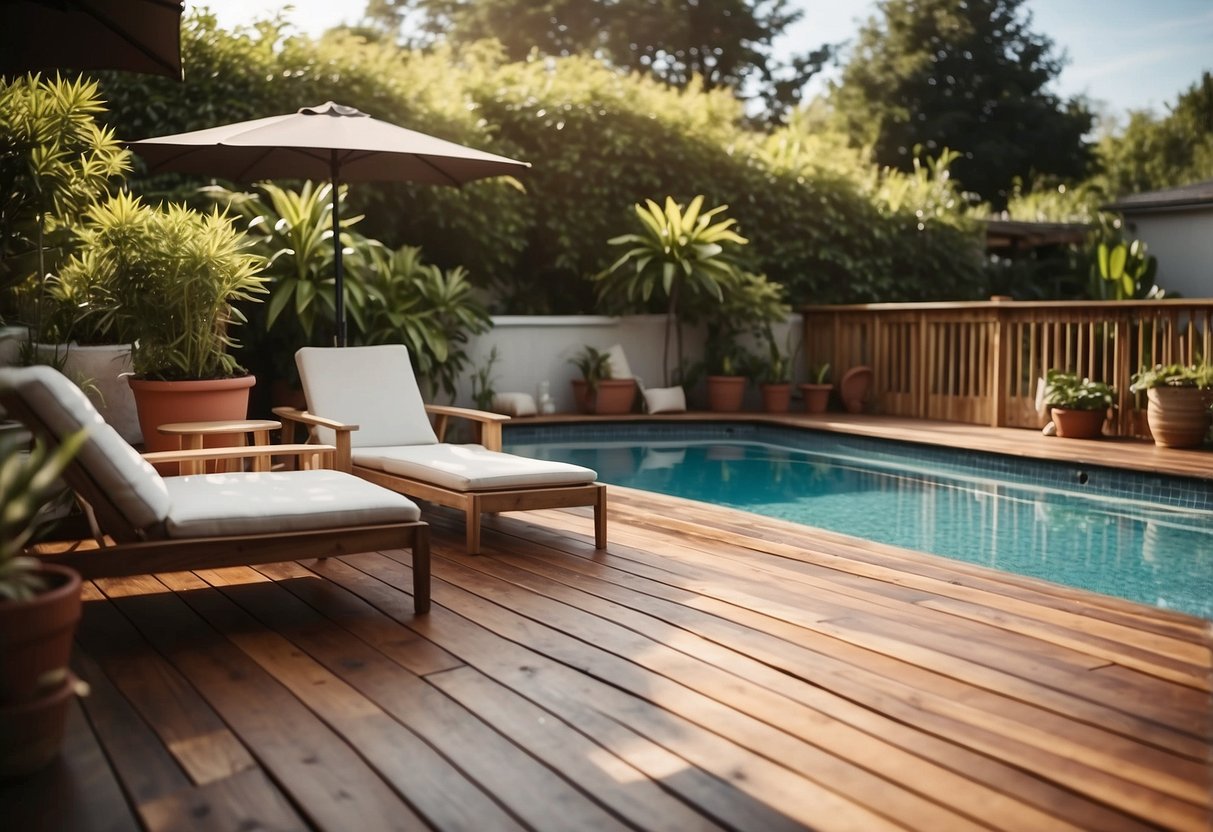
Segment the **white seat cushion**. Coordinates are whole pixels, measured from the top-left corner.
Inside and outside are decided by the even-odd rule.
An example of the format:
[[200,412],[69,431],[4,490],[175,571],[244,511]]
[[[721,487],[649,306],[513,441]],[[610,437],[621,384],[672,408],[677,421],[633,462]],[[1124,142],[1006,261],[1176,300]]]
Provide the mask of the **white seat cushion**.
[[356,525],[384,524],[413,521],[420,519],[420,509],[408,498],[349,474],[328,470],[220,474],[176,477],[163,480],[172,503],[166,519],[166,528],[170,537],[175,539],[300,531]]
[[[436,444],[438,440],[429,421],[406,347],[398,345],[329,348],[305,347],[296,352],[296,361],[310,412],[325,418],[360,427],[350,435],[353,447],[370,446]],[[324,443],[335,443],[334,431],[323,428],[316,428],[317,438]]]
[[108,496],[135,529],[149,528],[164,519],[168,512],[170,502],[161,477],[104,419],[77,385],[53,368],[44,364],[26,367],[0,368],[0,385],[10,388],[47,428],[58,442],[84,428],[88,428],[88,436],[75,461]]
[[533,459],[488,450],[480,445],[437,444],[428,446],[404,446],[355,449],[352,457],[355,464],[422,481],[457,491],[473,491],[585,484],[594,482],[597,477],[596,471],[567,463]]

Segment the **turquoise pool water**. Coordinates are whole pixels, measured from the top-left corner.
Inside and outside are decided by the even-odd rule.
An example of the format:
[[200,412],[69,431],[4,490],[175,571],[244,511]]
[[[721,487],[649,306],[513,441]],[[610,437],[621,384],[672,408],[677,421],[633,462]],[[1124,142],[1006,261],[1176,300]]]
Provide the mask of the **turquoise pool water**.
[[728,506],[911,549],[929,552],[1213,619],[1213,482],[1105,468],[1036,461],[990,454],[759,425],[642,423],[604,426],[506,426],[506,449],[536,457],[568,461],[594,468],[605,482]]

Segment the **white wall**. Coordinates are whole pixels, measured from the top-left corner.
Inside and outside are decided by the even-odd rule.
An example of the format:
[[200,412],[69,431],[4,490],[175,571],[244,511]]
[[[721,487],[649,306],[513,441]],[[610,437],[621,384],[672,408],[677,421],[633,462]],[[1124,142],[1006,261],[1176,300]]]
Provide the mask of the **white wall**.
[[[495,316],[490,332],[473,339],[469,347],[472,364],[459,386],[455,404],[472,407],[471,375],[486,364],[491,350],[496,346],[499,358],[493,369],[493,388],[498,392],[526,392],[538,398],[538,384],[547,379],[558,413],[574,410],[570,381],[580,375],[569,361],[587,345],[604,350],[615,344],[622,345],[633,373],[648,387],[663,387],[662,350],[665,322],[664,315],[616,316]],[[704,335],[701,328],[684,327],[684,361],[702,359]],[[775,327],[775,334],[781,349],[787,349],[789,326],[793,331],[791,345],[794,350],[799,346],[800,316],[793,316],[788,324]],[[671,341],[670,369],[676,367],[677,359]]]
[[1146,241],[1148,253],[1158,258],[1158,272],[1156,283],[1169,293],[1177,292],[1188,298],[1213,298],[1213,208],[1190,211],[1172,211],[1129,215],[1125,217],[1128,235]]

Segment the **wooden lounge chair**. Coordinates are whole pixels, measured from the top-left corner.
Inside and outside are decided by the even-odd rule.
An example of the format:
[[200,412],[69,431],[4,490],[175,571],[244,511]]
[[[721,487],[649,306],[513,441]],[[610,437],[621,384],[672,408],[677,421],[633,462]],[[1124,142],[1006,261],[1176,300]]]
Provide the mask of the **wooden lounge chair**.
[[[89,435],[63,477],[88,510],[99,546],[40,555],[46,561],[69,566],[90,578],[277,562],[312,557],[322,558],[382,549],[412,548],[414,608],[418,614],[429,610],[429,531],[416,504],[403,496],[342,472],[308,466],[318,457],[331,461],[335,448],[320,446],[271,446],[154,453],[143,458],[107,424],[76,385],[51,367],[0,368],[0,405],[53,447],[83,428]],[[305,466],[302,470],[230,473],[162,478],[149,463],[194,460],[205,457],[250,457],[292,453],[301,456]]]
[[[577,465],[527,458],[501,452],[501,423],[509,417],[456,407],[424,405],[406,348],[402,344],[366,347],[306,348],[297,351],[296,358],[309,408],[309,412],[277,407],[274,412],[284,421],[284,428],[293,421],[310,427],[316,440],[336,446],[337,469],[349,471],[377,484],[423,500],[462,510],[466,516],[466,545],[468,554],[480,553],[480,514],[576,506],[593,506],[595,547],[606,548],[606,487],[596,482],[597,472]],[[480,426],[480,444],[460,445],[439,441],[449,418],[468,418]],[[436,417],[438,434],[429,418]]]

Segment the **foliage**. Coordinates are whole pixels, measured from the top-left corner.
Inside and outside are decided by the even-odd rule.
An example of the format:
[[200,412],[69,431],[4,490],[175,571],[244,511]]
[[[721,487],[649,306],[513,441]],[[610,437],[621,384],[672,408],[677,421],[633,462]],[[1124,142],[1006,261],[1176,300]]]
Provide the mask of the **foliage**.
[[1147,111],[1137,111],[1130,114],[1128,123],[1121,133],[1108,135],[1100,142],[1099,152],[1104,169],[1103,182],[1107,193],[1117,196],[1189,184],[1213,178],[1213,74],[1205,70],[1199,80],[1179,96],[1166,115],[1158,117]]
[[458,267],[445,271],[423,262],[420,248],[405,246],[393,252],[376,251],[367,279],[369,298],[365,323],[361,330],[361,339],[370,344],[403,343],[408,347],[419,376],[427,382],[431,392],[441,389],[453,398],[456,394],[457,385],[470,360],[466,350],[470,336],[487,332],[491,327],[491,319],[487,311],[475,298],[466,270]]
[[247,241],[218,210],[205,215],[176,204],[165,208],[148,206],[138,198],[123,192],[89,209],[80,230],[80,249],[60,272],[64,283],[84,283],[102,314],[102,329],[119,328],[133,339],[132,363],[136,374],[149,378],[169,380],[227,377],[241,372],[228,350],[237,343],[227,329],[245,318],[234,303],[251,301],[265,290],[260,258],[246,252]]
[[401,12],[416,11],[423,41],[448,40],[464,44],[486,39],[499,40],[509,60],[523,61],[534,51],[550,56],[593,55],[615,67],[646,74],[681,89],[701,83],[705,89],[729,88],[737,94],[759,97],[773,116],[798,102],[803,86],[832,54],[829,46],[790,56],[786,63],[775,59],[773,43],[804,15],[788,0],[719,0],[713,3],[636,0],[484,0],[472,4],[458,0],[382,0],[367,7],[372,20],[391,28],[399,27]]
[[[105,91],[113,106],[110,121],[124,138],[187,130],[285,111],[332,97],[332,79],[340,78],[342,101],[380,118],[475,147],[534,162],[520,187],[506,180],[478,181],[459,189],[366,182],[350,189],[351,212],[367,215],[357,229],[390,247],[423,243],[427,258],[444,270],[463,264],[480,289],[493,289],[495,312],[536,314],[593,311],[593,285],[582,278],[606,270],[613,256],[605,242],[632,220],[635,204],[654,194],[668,194],[685,204],[697,193],[710,205],[727,203],[742,227],[763,231],[747,249],[751,268],[786,286],[792,304],[905,300],[957,300],[982,296],[981,229],[956,206],[917,217],[913,198],[895,207],[877,200],[872,163],[837,134],[820,132],[818,121],[795,112],[787,125],[766,133],[753,131],[739,102],[728,90],[673,89],[644,75],[624,75],[589,56],[545,57],[537,53],[512,63],[490,43],[407,52],[388,42],[365,43],[343,34],[315,40],[290,35],[278,22],[232,33],[217,29],[213,16],[195,13],[187,16],[182,43],[191,69],[184,84],[121,72],[105,76]],[[177,177],[135,178],[142,192],[197,193],[192,180]],[[910,175],[890,170],[888,179]]]
[[1075,373],[1051,369],[1047,372],[1043,402],[1044,406],[1075,410],[1105,410],[1114,406],[1115,390],[1111,385],[1080,377]]
[[830,363],[823,363],[813,367],[809,372],[808,376],[811,383],[820,385],[829,383],[831,367]]
[[37,558],[23,554],[46,521],[46,511],[64,489],[60,477],[87,437],[87,431],[82,430],[70,436],[53,452],[39,439],[28,454],[21,451],[17,439],[10,431],[0,435],[0,600],[19,601],[32,599],[45,586],[37,573],[40,563]]
[[496,394],[494,387],[495,380],[493,374],[493,367],[499,359],[499,355],[496,345],[491,350],[484,366],[477,369],[471,376],[471,391],[473,400],[478,410],[487,411],[491,408],[493,400]]
[[[129,169],[129,153],[121,147],[112,130],[100,127],[95,118],[105,110],[96,82],[87,80],[47,79],[34,75],[7,80],[0,78],[0,290],[9,288],[37,276],[37,282],[65,256],[73,225],[94,198],[106,193],[112,180]],[[30,292],[41,292],[36,282]]]
[[666,386],[670,386],[669,345],[671,332],[677,328],[677,361],[680,366],[683,360],[681,326],[684,310],[694,310],[696,301],[703,298],[720,303],[724,302],[726,289],[739,280],[738,250],[749,241],[733,230],[737,220],[730,218],[715,219],[728,208],[724,204],[702,212],[704,197],[698,194],[685,208],[668,196],[663,207],[649,199],[633,207],[642,230],[612,238],[608,243],[630,247],[609,268],[596,276],[598,296],[642,305],[655,295],[666,298],[666,322],[663,370]]
[[[264,275],[270,279],[270,295],[266,308],[266,327],[287,328],[297,346],[319,342],[330,343],[336,327],[335,273],[332,234],[332,186],[328,182],[317,187],[308,180],[297,191],[266,182],[257,185],[270,202],[255,193],[238,193],[216,186],[205,189],[209,196],[246,219],[245,231],[254,242],[250,250],[265,259]],[[341,219],[346,314],[360,327],[365,327],[364,310],[367,305],[367,291],[361,277],[363,268],[370,263],[372,244],[351,230],[363,217],[344,215],[346,188],[339,188],[338,204],[342,209]]]
[[611,378],[612,366],[609,353],[605,351],[601,351],[587,344],[580,352],[568,361],[576,366],[586,384],[587,390],[591,395],[595,392],[600,381]]
[[1164,365],[1160,364],[1150,368],[1143,368],[1132,376],[1130,390],[1135,393],[1155,387],[1163,386],[1178,387],[1195,387],[1203,389],[1213,389],[1213,364],[1204,361],[1187,365],[1177,364]]
[[1161,298],[1166,293],[1154,283],[1157,272],[1157,259],[1146,252],[1147,247],[1144,241],[1136,239],[1128,243],[1118,239],[1097,239],[1092,242],[1093,254],[1090,275],[1092,299],[1119,300]]
[[742,343],[743,336],[762,339],[769,338],[770,325],[787,320],[789,309],[784,300],[784,287],[770,281],[763,275],[747,271],[739,271],[734,279],[723,286],[723,295],[719,304],[710,309],[693,309],[692,314],[707,321],[707,334],[705,356],[707,373],[728,375],[743,374],[762,375],[761,358],[756,358]]
[[960,152],[954,173],[964,187],[1000,209],[1005,203],[1015,177],[1029,182],[1039,173],[1075,178],[1085,174],[1092,157],[1083,137],[1092,125],[1092,115],[1081,100],[1061,101],[1047,88],[1060,72],[1062,62],[1052,55],[1052,41],[1031,31],[1031,15],[1023,10],[1025,0],[880,0],[879,16],[867,19],[838,82],[832,86],[830,100],[853,142],[871,146],[878,163],[908,171],[920,148],[932,155],[947,147]]

